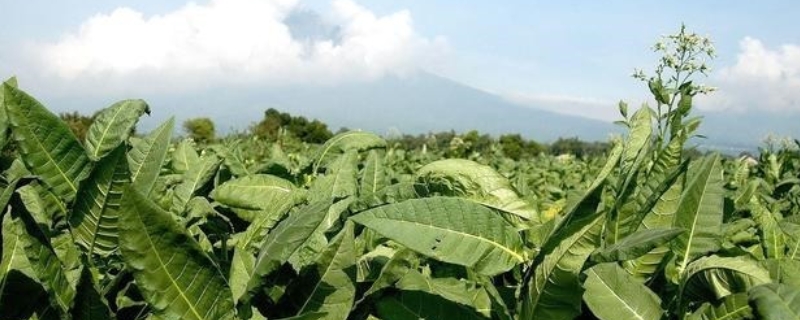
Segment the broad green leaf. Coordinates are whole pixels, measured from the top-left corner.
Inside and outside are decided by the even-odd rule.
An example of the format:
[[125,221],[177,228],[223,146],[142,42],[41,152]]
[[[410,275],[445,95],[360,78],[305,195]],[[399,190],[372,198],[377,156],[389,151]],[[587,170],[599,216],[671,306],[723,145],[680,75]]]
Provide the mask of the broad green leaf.
[[504,272],[525,261],[520,235],[504,219],[490,209],[467,200],[457,198],[433,197],[432,198],[416,199],[374,208],[355,215],[351,219],[419,253],[438,260],[465,266],[485,275],[495,275]]
[[656,294],[629,274],[616,263],[604,263],[595,266],[585,271],[587,278],[582,286],[586,289],[583,295],[583,299],[596,317],[604,320],[623,319],[637,319],[642,320],[651,319],[656,320],[660,319],[664,313],[660,306],[661,300]]
[[231,207],[254,210],[266,210],[270,211],[274,208],[279,207],[283,207],[283,203],[293,202],[297,196],[297,190],[292,182],[275,176],[263,174],[252,175],[230,180],[218,186],[210,193],[210,197],[216,201],[227,206]]
[[704,158],[694,166],[694,174],[690,176],[688,184],[681,197],[673,226],[688,231],[680,235],[672,242],[672,249],[676,257],[676,265],[678,273],[682,273],[691,261],[698,257],[715,250],[720,246],[720,238],[723,213],[723,183],[722,171],[719,156],[715,154]]
[[92,272],[91,272],[88,264],[83,267],[78,285],[76,290],[75,303],[71,311],[71,317],[75,320],[94,320],[113,319],[111,313],[105,300],[97,286],[93,278]]
[[762,284],[771,282],[769,272],[755,261],[742,257],[728,257],[710,256],[701,258],[691,263],[686,270],[680,286],[679,296],[682,310],[690,302],[714,301],[735,293],[747,292],[750,288]]
[[431,192],[449,196],[462,197],[502,211],[512,213],[527,220],[536,220],[538,215],[533,207],[519,197],[509,181],[490,167],[469,160],[459,159],[445,159],[428,164],[418,170],[416,174],[416,181],[427,185]]
[[645,229],[630,235],[624,238],[619,242],[600,251],[592,254],[592,260],[599,263],[606,262],[631,260],[640,257],[654,249],[670,241],[685,231],[680,229]]
[[460,305],[446,300],[438,296],[420,291],[402,291],[397,297],[391,296],[385,297],[376,303],[377,313],[381,320],[417,320],[421,319],[432,320],[450,320],[454,319],[465,320],[483,320],[487,319],[475,312],[472,308]]
[[780,259],[784,257],[786,249],[784,235],[784,231],[779,227],[778,222],[780,218],[779,214],[773,213],[760,201],[759,197],[752,197],[750,203],[750,211],[760,230],[759,234],[761,239],[761,245],[764,251],[764,256],[768,258]]
[[124,100],[114,104],[109,107],[102,110],[95,116],[93,122],[88,130],[85,143],[87,152],[91,160],[98,161],[128,139],[132,133],[136,124],[141,116],[146,113],[150,114],[149,106],[142,100]]
[[[282,309],[278,312],[300,315],[310,312],[322,312],[326,313],[325,319],[336,320],[343,320],[347,319],[355,299],[356,255],[354,243],[353,224],[348,222],[341,232],[332,240],[330,244],[320,256],[316,264],[305,270],[301,273],[299,278],[287,289],[287,293],[279,303]],[[291,306],[290,310],[283,309],[287,304]]]
[[183,227],[179,225],[169,213],[161,209],[133,188],[127,187],[124,192],[120,209],[119,228],[119,244],[123,258],[127,267],[132,273],[138,287],[154,312],[158,316],[169,319],[233,319],[234,315],[233,302],[227,282],[213,261]]
[[366,159],[365,162],[361,177],[361,181],[359,194],[363,196],[373,194],[386,187],[388,184],[386,173],[386,168],[382,154],[376,150],[370,150]]
[[770,283],[753,288],[749,293],[749,299],[760,319],[769,320],[796,319],[800,319],[800,289],[783,284]]
[[315,203],[299,209],[281,222],[265,237],[251,273],[246,275],[246,287],[243,294],[239,299],[240,306],[240,316],[248,319],[249,305],[253,295],[257,294],[268,276],[282,265],[301,248],[304,243],[324,221],[330,204],[328,201]]
[[415,270],[410,270],[394,285],[399,289],[407,291],[420,291],[436,295],[465,307],[471,308],[486,317],[491,317],[491,303],[489,295],[483,288],[473,281],[454,279],[456,278],[432,278],[421,273]]
[[4,98],[11,126],[14,139],[17,143],[18,149],[27,168],[36,175],[59,197],[69,204],[77,193],[79,183],[88,176],[91,166],[91,162],[80,143],[65,123],[26,93],[7,84],[3,84]]
[[600,244],[600,237],[604,222],[604,214],[592,214],[576,219],[571,223],[560,229],[547,241],[531,267],[533,271],[522,289],[520,320],[528,320],[571,319],[577,317],[581,312],[581,302],[583,291],[580,281],[580,274],[584,264],[589,256]]
[[183,174],[190,170],[200,162],[200,156],[196,150],[194,141],[190,139],[184,139],[178,143],[171,155],[171,160],[170,162],[173,172]]
[[63,263],[59,259],[46,234],[34,220],[30,214],[23,208],[17,207],[11,212],[19,217],[16,221],[17,233],[19,236],[19,240],[32,269],[37,278],[43,286],[53,304],[57,307],[58,314],[62,315],[66,315],[69,311],[76,293],[74,288],[67,277]]
[[0,298],[7,293],[6,287],[11,276],[12,271],[21,273],[25,276],[35,279],[36,277],[26,255],[24,243],[21,239],[23,230],[19,230],[17,226],[20,222],[18,222],[19,218],[14,218],[9,214],[4,214],[2,222],[2,260],[0,260]]
[[327,167],[324,175],[316,179],[310,188],[309,193],[309,200],[312,202],[320,201],[324,199],[332,199],[335,201],[356,195],[358,191],[357,168],[358,154],[352,150],[346,152],[337,158]]
[[788,219],[784,219],[779,222],[779,227],[784,233],[786,241],[787,250],[786,257],[789,259],[800,261],[800,223],[793,222]]
[[130,169],[132,185],[141,193],[145,195],[149,195],[158,177],[167,154],[174,125],[174,118],[169,119],[142,139],[131,137],[131,143],[132,147],[128,154],[128,161]]
[[710,303],[705,303],[693,313],[686,318],[688,320],[738,320],[753,319],[753,311],[751,307],[748,303],[748,293],[738,293],[724,297],[717,305],[713,305]]
[[631,164],[632,166],[640,153],[646,150],[646,146],[649,142],[653,131],[652,124],[652,118],[653,112],[649,107],[643,106],[632,115],[631,120],[631,127],[629,137],[621,158],[621,170],[628,172],[632,171]]
[[198,162],[191,167],[183,175],[183,180],[175,187],[172,204],[171,212],[179,214],[183,213],[189,200],[195,195],[197,191],[211,181],[220,165],[222,161],[213,153],[207,154],[199,158]]
[[[9,121],[4,101],[4,90],[0,90],[0,149],[3,149],[6,145],[8,141],[8,137]],[[16,87],[16,85],[12,84],[10,79],[4,82],[10,85]]]
[[316,159],[313,165],[313,172],[318,172],[319,168],[325,166],[339,155],[351,150],[358,152],[373,149],[386,148],[386,141],[380,137],[371,133],[360,131],[348,131],[337,135],[329,139],[319,150],[315,158]]
[[88,178],[82,183],[73,209],[69,218],[75,242],[91,253],[96,253],[105,256],[116,250],[118,241],[118,212],[123,189],[129,182],[128,164],[126,160],[125,152],[126,146],[119,146],[109,155],[99,161]]

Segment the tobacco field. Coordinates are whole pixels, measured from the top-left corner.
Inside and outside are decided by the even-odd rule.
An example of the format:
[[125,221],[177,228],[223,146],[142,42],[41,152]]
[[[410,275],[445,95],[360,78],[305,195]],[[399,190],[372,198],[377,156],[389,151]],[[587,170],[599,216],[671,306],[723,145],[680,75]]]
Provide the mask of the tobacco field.
[[99,112],[82,142],[60,118],[19,88],[13,78],[3,83],[0,97],[0,142],[5,149],[1,176],[2,261],[0,265],[0,319],[317,319],[396,320],[419,319],[799,319],[800,307],[800,143],[763,151],[754,159],[709,154],[689,158],[685,152],[702,121],[690,115],[696,87],[687,82],[670,89],[659,81],[649,81],[658,108],[644,106],[629,114],[626,105],[620,104],[624,134],[612,140],[613,148],[604,157],[578,158],[544,154],[516,162],[495,151],[466,159],[446,158],[440,151],[404,150],[375,134],[359,131],[341,132],[323,144],[284,145],[248,137],[205,143],[174,139],[174,120],[170,119],[148,133],[134,130],[140,118],[151,112],[143,100],[123,100]]

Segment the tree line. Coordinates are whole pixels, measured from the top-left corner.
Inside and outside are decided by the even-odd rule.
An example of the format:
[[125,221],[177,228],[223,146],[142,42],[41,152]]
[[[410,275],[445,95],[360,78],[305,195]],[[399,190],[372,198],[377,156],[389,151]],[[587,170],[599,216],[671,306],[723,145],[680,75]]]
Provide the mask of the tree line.
[[[442,151],[449,157],[466,157],[473,154],[493,152],[498,149],[507,157],[516,160],[532,157],[542,154],[571,154],[580,158],[590,157],[605,154],[610,148],[609,142],[588,142],[575,137],[564,137],[550,143],[544,143],[531,139],[527,139],[516,133],[504,134],[497,137],[474,130],[461,134],[451,130],[434,133],[420,134],[405,134],[387,137],[387,141],[393,146],[409,150],[417,150],[421,149]],[[258,122],[253,124],[244,132],[230,134],[240,136],[252,135],[270,142],[285,142],[291,140],[314,144],[324,143],[334,135],[327,124],[317,119],[310,120],[305,117],[292,115],[273,108],[265,110],[264,117]],[[199,143],[205,144],[214,143],[219,139],[212,119],[205,117],[198,117],[185,120],[183,126],[185,134]],[[82,141],[95,116],[84,116],[77,112],[61,113],[60,116],[69,126],[78,139]],[[347,131],[347,128],[340,128],[337,132]]]

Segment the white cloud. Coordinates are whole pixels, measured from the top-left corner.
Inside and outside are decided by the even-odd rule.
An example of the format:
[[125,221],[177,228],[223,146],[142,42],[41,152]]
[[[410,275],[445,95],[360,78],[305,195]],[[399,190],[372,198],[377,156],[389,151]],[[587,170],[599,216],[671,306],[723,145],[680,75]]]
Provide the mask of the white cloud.
[[774,49],[767,47],[758,39],[747,37],[740,42],[740,52],[734,65],[721,69],[715,78],[720,90],[702,101],[702,106],[707,109],[745,110],[800,111],[800,45],[787,44]]
[[55,43],[40,44],[37,49],[41,53],[40,66],[45,72],[67,81],[117,81],[121,82],[144,81],[150,86],[157,84],[186,87],[219,83],[273,83],[282,84],[303,82],[326,83],[369,79],[388,74],[401,74],[424,67],[439,58],[447,47],[442,38],[428,39],[415,33],[410,13],[404,10],[380,17],[351,0],[336,0],[332,2],[332,11],[321,14],[338,28],[338,38],[295,39],[285,19],[295,10],[305,10],[297,0],[213,0],[206,4],[190,3],[175,11],[161,15],[147,16],[131,8],[119,8],[110,13],[97,15],[84,22],[77,31],[65,35]]

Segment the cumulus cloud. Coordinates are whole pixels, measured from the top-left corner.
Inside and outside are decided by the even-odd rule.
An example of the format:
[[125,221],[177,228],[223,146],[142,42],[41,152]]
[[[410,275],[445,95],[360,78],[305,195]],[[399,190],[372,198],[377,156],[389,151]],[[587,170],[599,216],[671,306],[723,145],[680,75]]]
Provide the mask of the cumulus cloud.
[[707,98],[702,105],[709,109],[741,110],[800,111],[800,45],[785,44],[777,48],[770,48],[766,46],[758,39],[747,37],[740,42],[740,52],[734,65],[721,69],[715,79],[720,90]]
[[144,80],[151,85],[155,83],[183,86],[224,82],[231,83],[264,83],[287,84],[303,82],[326,83],[370,79],[389,74],[401,74],[423,68],[440,57],[446,49],[446,41],[440,38],[429,39],[416,33],[410,13],[406,10],[380,16],[350,0],[332,1],[331,12],[301,16],[306,18],[296,19],[305,9],[297,0],[212,0],[204,4],[190,3],[175,11],[160,15],[146,16],[134,9],[125,7],[89,18],[77,31],[65,35],[55,43],[40,44],[36,50],[41,52],[40,66],[45,72],[67,81],[102,81],[118,79],[133,79]]

